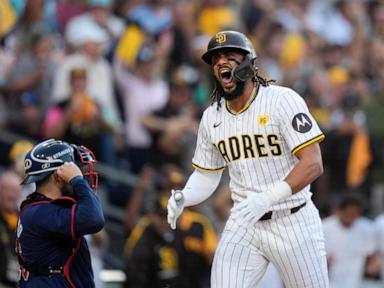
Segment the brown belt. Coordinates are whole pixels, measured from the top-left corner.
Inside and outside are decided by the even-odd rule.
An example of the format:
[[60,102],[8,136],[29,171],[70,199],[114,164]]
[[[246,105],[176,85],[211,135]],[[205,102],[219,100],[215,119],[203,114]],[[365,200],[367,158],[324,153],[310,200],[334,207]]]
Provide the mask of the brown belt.
[[[273,211],[270,211],[266,213],[259,219],[262,221],[266,220],[270,220],[272,217]],[[306,205],[306,202],[304,202],[304,203],[296,207],[290,209],[290,214],[293,214],[297,212]]]

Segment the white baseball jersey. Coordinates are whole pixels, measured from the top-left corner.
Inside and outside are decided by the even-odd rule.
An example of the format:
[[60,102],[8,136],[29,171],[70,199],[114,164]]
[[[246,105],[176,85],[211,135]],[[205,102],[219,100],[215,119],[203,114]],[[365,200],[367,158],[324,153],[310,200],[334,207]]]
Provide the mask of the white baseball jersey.
[[[228,102],[221,98],[221,106],[218,110],[217,102],[206,109],[201,120],[198,135],[196,151],[192,161],[195,168],[208,171],[223,170],[228,165],[231,182],[232,200],[239,201],[244,197],[244,191],[264,192],[271,188],[286,177],[298,161],[294,154],[301,149],[317,141],[323,140],[324,136],[308,109],[303,99],[291,89],[284,87],[273,85],[265,87],[260,85],[256,86],[248,103],[242,110],[236,113],[230,110]],[[309,200],[311,196],[309,185],[286,200],[274,206],[271,210],[281,210],[295,207]]]
[[[206,109],[201,121],[198,135],[197,146],[193,160],[193,166],[198,169],[212,171],[225,169],[228,165],[231,180],[230,186],[235,204],[244,198],[244,191],[265,192],[284,179],[299,160],[293,155],[301,149],[317,141],[321,141],[324,137],[302,98],[291,89],[278,86],[257,86],[247,104],[241,111],[233,113],[225,100],[221,100],[221,109],[215,104]],[[276,216],[269,220],[256,222],[254,226],[241,227],[230,215],[216,251],[212,267],[211,288],[252,288],[259,284],[270,262],[275,265],[286,288],[327,288],[328,284],[324,240],[319,214],[312,202],[309,185],[284,201],[272,207]],[[305,206],[292,215],[288,209],[299,206],[305,202]]]

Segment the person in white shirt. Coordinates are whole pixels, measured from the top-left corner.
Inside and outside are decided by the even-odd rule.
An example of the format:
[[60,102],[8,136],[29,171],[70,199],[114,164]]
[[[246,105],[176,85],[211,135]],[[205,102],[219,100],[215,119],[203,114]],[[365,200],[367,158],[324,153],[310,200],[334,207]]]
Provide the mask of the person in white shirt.
[[323,219],[323,226],[329,271],[330,288],[361,288],[364,275],[364,271],[366,260],[375,253],[375,237],[372,220],[362,216],[363,208],[361,199],[355,195],[348,195],[341,200],[334,214],[328,217]]
[[377,215],[374,221],[376,236],[377,250],[377,254],[379,258],[379,260],[381,264],[381,269],[380,273],[381,279],[381,287],[383,287],[384,283],[384,212],[380,213],[382,214]]

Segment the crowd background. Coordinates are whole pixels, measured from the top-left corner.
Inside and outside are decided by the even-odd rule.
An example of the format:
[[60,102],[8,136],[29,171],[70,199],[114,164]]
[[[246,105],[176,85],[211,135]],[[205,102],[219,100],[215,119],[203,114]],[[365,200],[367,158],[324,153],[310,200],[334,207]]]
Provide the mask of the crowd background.
[[[190,164],[199,120],[202,112],[211,102],[210,96],[214,83],[210,70],[200,59],[209,39],[219,30],[232,29],[243,32],[252,40],[258,55],[257,64],[260,74],[276,80],[276,84],[291,87],[302,96],[326,135],[326,139],[322,144],[325,172],[312,186],[313,198],[323,218],[332,287],[384,287],[384,1],[378,0],[66,0],[0,0],[0,240],[0,287],[14,287],[16,263],[13,254],[13,230],[16,224],[19,202],[35,188],[17,185],[23,177],[23,157],[33,144],[43,139],[54,138],[88,146],[97,154],[101,179],[99,194],[105,208],[107,224],[104,232],[89,237],[99,287],[116,284],[131,287],[208,287],[209,269],[219,233],[227,217],[231,202],[226,179],[209,201],[184,213],[178,229],[171,232],[166,222],[166,200],[171,188],[181,187],[192,168]],[[120,280],[104,273],[107,268],[125,272]],[[267,287],[281,286],[272,269]]]

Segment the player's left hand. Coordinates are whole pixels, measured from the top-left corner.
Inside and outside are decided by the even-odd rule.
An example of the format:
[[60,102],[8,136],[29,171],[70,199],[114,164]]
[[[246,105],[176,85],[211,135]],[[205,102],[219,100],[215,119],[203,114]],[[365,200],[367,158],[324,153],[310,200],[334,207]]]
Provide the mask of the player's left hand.
[[176,190],[171,190],[172,194],[168,201],[167,208],[167,220],[170,225],[172,229],[176,229],[176,221],[183,211],[184,207],[184,197],[182,191]]
[[246,227],[255,224],[263,215],[269,211],[272,205],[272,201],[269,198],[265,193],[259,193],[247,191],[246,194],[246,198],[240,203],[235,206],[231,209],[232,214],[232,218],[240,225]]

